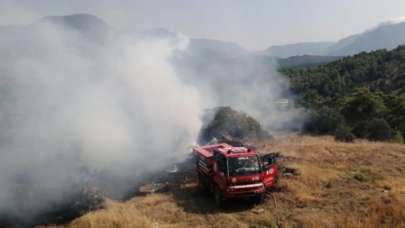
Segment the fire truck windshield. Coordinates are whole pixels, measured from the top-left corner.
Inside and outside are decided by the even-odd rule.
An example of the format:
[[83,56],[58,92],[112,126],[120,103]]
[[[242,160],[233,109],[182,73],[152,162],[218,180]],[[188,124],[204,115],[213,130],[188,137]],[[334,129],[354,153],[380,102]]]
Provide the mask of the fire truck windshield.
[[234,157],[228,158],[229,175],[232,176],[244,175],[248,175],[255,174],[260,172],[260,168],[259,163],[257,156],[248,156],[244,157]]

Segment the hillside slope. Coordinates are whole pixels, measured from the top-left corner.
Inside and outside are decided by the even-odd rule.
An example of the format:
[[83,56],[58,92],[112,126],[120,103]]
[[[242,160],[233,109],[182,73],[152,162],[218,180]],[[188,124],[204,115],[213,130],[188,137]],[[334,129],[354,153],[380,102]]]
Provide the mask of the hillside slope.
[[348,56],[357,54],[361,52],[378,50],[379,49],[384,49],[391,50],[397,47],[397,46],[405,44],[405,22],[402,21],[398,22],[385,22],[375,27],[360,33],[345,37],[336,42],[305,42],[292,44],[272,46],[263,51],[262,53],[270,56],[281,58],[286,58],[299,55],[310,55],[333,56]]
[[393,49],[399,45],[405,44],[405,23],[384,23],[374,28],[363,33],[345,38],[341,40],[334,45],[330,47],[326,54],[329,55],[342,56],[353,55],[365,51],[372,51],[380,49],[386,49],[390,50]]
[[314,67],[331,62],[335,61],[341,58],[342,57],[332,56],[327,56],[307,55],[303,55],[301,56],[294,56],[286,58],[276,59],[278,60],[277,62],[280,69],[287,68],[303,68]]
[[325,54],[334,43],[332,42],[304,42],[302,43],[291,44],[283,45],[277,45],[271,46],[262,52],[264,54],[280,58],[287,58],[292,56],[303,55],[321,55]]
[[375,91],[388,92],[393,92],[397,94],[405,94],[405,46],[401,46],[391,51],[381,50],[368,53],[362,53],[351,57],[347,57],[315,68],[307,69],[285,69],[282,71],[292,79],[292,89],[296,92],[300,92],[303,90],[311,89],[317,91],[326,98],[349,92],[355,88],[361,86],[366,86]]
[[350,140],[352,132],[356,137],[377,140],[394,140],[401,142],[405,136],[405,46],[400,46],[392,51],[381,50],[368,53],[362,53],[323,65],[317,67],[304,69],[285,69],[281,71],[290,79],[291,90],[297,95],[299,104],[314,111],[307,129],[313,133],[334,134],[338,127],[345,127],[344,131]]
[[291,176],[282,176],[280,183],[280,189],[267,198],[263,204],[256,206],[244,201],[238,202],[231,202],[222,210],[216,209],[210,197],[200,192],[192,176],[176,183],[168,192],[143,196],[137,196],[125,202],[107,202],[105,209],[89,213],[63,226],[83,228],[92,227],[273,227],[405,227],[405,213],[402,209],[405,205],[405,146],[397,144],[375,143],[360,141],[353,143],[337,143],[330,137],[315,137],[291,135],[277,137],[270,141],[255,142],[261,151],[280,151],[282,155],[281,161],[282,165],[297,169],[299,175]]

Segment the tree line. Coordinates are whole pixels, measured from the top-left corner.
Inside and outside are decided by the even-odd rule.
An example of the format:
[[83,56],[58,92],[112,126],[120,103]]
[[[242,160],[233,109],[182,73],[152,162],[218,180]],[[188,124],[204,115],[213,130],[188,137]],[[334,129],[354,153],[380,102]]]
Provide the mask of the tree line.
[[338,140],[351,141],[355,138],[365,138],[370,140],[404,142],[405,132],[405,44],[391,51],[380,50],[367,53],[365,52],[316,67],[304,68],[288,68],[280,69],[289,79],[293,93],[297,96],[297,104],[309,110],[309,119],[304,128],[306,132],[318,134],[334,134]]

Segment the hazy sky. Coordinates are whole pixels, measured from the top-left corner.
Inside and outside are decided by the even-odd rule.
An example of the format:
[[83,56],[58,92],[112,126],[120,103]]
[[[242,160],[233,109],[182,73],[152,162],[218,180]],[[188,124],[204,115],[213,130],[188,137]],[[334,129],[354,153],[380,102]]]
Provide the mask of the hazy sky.
[[161,27],[174,31],[178,31],[192,37],[200,37],[234,41],[249,49],[263,49],[271,45],[308,41],[333,41],[354,33],[358,33],[389,19],[405,16],[405,0],[142,0],[20,0],[0,0],[0,25],[30,23],[41,17],[49,15],[59,15],[75,13],[89,13],[98,15],[114,27],[125,29],[141,29]]

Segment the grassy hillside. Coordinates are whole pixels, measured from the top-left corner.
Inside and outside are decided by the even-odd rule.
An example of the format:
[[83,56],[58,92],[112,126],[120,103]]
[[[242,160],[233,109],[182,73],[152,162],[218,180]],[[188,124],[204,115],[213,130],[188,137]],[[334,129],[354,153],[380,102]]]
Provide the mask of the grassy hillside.
[[293,135],[286,135],[277,137],[268,141],[255,142],[260,151],[281,151],[282,157],[280,161],[282,165],[297,169],[299,175],[287,176],[282,176],[280,182],[280,189],[267,198],[263,204],[257,206],[244,202],[231,202],[222,210],[216,209],[212,198],[201,192],[192,176],[180,180],[173,184],[168,192],[143,196],[137,196],[125,202],[119,202],[107,201],[104,209],[89,213],[62,227],[70,227],[86,228],[95,227],[405,227],[405,221],[405,158],[405,145],[359,141],[352,143],[335,142],[332,137],[316,137]]
[[[363,138],[387,140],[394,139],[401,141],[405,134],[405,46],[401,46],[391,51],[381,50],[368,53],[362,53],[351,57],[347,57],[327,64],[312,68],[288,69],[280,70],[289,77],[293,92],[298,96],[298,103],[315,111],[313,124],[309,128],[310,132],[321,133],[334,133],[339,126],[345,126],[347,133]],[[364,134],[374,129],[381,129],[385,129],[381,137],[373,137]],[[375,124],[369,127],[366,122]]]

